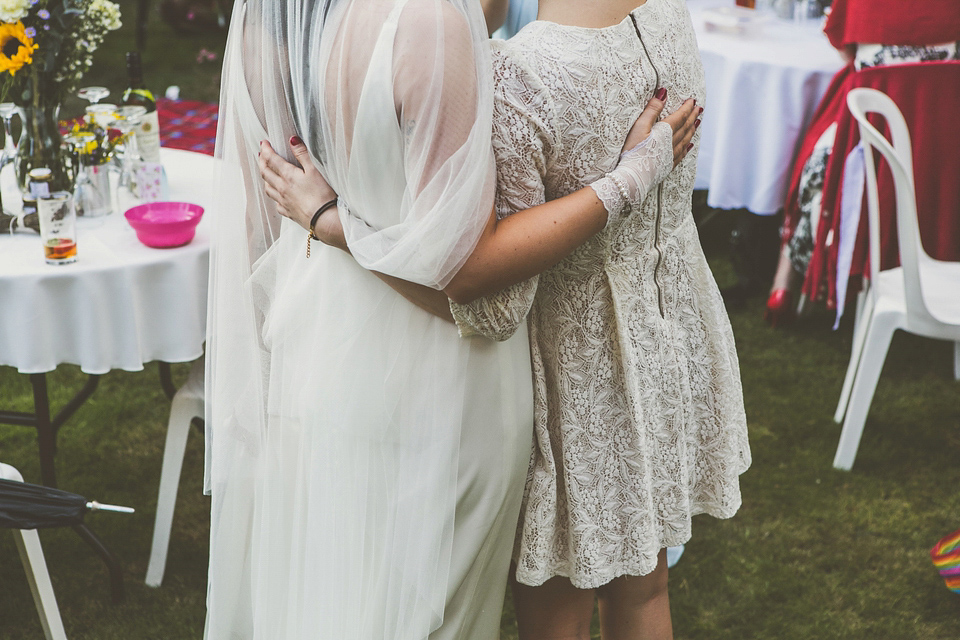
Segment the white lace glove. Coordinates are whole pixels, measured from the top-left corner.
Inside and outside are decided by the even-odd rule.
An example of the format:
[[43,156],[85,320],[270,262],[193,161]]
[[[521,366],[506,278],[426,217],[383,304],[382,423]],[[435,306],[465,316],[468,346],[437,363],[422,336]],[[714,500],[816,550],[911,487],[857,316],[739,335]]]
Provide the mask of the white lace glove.
[[649,135],[636,146],[622,154],[616,168],[598,180],[590,184],[608,212],[607,227],[623,216],[639,209],[648,192],[668,175],[673,167],[674,156],[672,143],[673,131],[670,125],[665,122],[659,122],[653,126]]

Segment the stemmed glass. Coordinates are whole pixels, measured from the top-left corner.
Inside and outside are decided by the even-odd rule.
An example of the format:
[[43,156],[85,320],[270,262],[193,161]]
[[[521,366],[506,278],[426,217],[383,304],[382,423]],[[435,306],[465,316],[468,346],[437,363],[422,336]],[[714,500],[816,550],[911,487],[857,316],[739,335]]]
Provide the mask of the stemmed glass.
[[81,99],[87,100],[93,105],[98,104],[100,100],[104,99],[110,95],[110,90],[105,87],[99,86],[89,86],[78,89],[77,96]]
[[136,167],[142,161],[137,146],[134,132],[141,120],[146,114],[146,108],[138,105],[124,105],[116,109],[116,119],[114,126],[119,129],[123,137],[123,149],[119,182],[119,192],[129,191],[136,195],[136,179],[135,175]]
[[71,151],[74,166],[77,167],[74,189],[74,201],[78,217],[97,217],[111,213],[109,181],[104,184],[96,185],[87,169],[94,170],[100,169],[89,164],[90,154],[89,146],[96,143],[96,133],[81,131],[67,135],[64,139]]
[[85,110],[87,121],[102,129],[106,130],[114,124],[116,117],[117,105],[106,103],[97,103],[86,107]]
[[[18,107],[12,102],[0,103],[0,116],[3,120],[4,134],[5,134],[2,155],[0,155],[0,176],[2,176],[4,170],[8,165],[13,164],[16,159],[17,147],[12,134],[12,122],[13,116],[19,113]],[[15,175],[12,182],[16,183]]]

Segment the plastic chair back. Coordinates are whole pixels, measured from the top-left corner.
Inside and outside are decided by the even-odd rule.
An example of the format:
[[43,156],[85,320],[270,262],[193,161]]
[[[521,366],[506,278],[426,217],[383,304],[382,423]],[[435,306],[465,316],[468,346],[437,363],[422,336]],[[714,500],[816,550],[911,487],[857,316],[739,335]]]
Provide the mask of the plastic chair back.
[[[920,263],[933,261],[924,250],[921,241],[917,216],[912,150],[908,128],[902,114],[892,99],[878,90],[867,88],[855,88],[848,93],[847,102],[849,109],[858,122],[861,139],[865,144],[866,185],[868,209],[870,276],[872,282],[878,282],[880,247],[880,221],[876,166],[873,150],[877,150],[888,163],[894,179],[898,241],[906,297],[908,321],[924,327],[938,326],[942,323],[932,317],[924,300],[920,272]],[[892,143],[866,118],[870,112],[883,116],[891,133]]]

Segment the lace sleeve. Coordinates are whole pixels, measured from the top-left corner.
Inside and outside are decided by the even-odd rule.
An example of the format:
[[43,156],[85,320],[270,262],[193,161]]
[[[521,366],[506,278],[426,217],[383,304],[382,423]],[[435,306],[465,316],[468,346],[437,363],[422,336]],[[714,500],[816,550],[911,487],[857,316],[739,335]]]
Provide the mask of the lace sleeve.
[[[495,97],[493,123],[493,144],[497,167],[497,185],[496,210],[499,218],[545,203],[545,192],[543,178],[556,153],[552,131],[552,110],[546,89],[503,51],[494,51]],[[533,277],[494,294],[463,305],[451,302],[451,311],[462,337],[480,335],[499,341],[509,339],[525,319],[535,296],[538,278]]]
[[608,212],[607,226],[613,224],[622,216],[639,209],[650,190],[667,176],[673,167],[672,127],[664,122],[656,123],[647,138],[631,149],[622,154],[617,168],[598,180],[590,184]]

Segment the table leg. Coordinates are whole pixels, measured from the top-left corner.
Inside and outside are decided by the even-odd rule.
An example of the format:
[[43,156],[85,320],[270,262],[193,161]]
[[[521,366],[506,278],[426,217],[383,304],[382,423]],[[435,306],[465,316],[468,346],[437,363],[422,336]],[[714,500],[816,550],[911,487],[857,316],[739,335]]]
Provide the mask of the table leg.
[[50,418],[49,401],[45,374],[30,374],[30,378],[34,399],[34,411],[35,421],[34,425],[37,435],[41,472],[41,478],[44,485],[52,487],[57,487],[55,467],[56,433]]
[[34,394],[35,413],[36,421],[34,425],[37,431],[40,454],[41,472],[42,481],[47,486],[56,487],[56,479],[55,468],[56,438],[59,430],[63,425],[95,391],[98,385],[100,376],[96,375],[90,375],[86,383],[51,421],[46,379],[45,374],[31,374],[30,378]]
[[177,390],[172,381],[171,366],[169,362],[158,361],[160,382],[163,390],[168,399],[172,400]]

